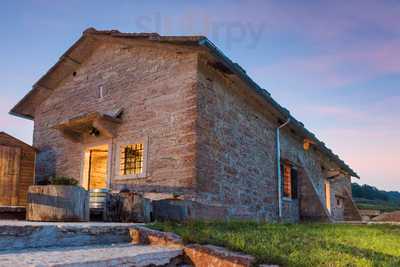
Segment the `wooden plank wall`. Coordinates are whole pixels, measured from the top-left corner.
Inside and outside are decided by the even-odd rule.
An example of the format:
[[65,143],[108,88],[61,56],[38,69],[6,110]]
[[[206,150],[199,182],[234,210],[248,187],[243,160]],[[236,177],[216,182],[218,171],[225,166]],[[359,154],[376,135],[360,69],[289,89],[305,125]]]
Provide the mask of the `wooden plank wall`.
[[10,205],[14,206],[18,205],[18,185],[19,181],[21,150],[21,148],[17,147],[12,147],[0,145],[0,205]]
[[[28,145],[4,133],[0,133],[0,146],[2,147],[0,157],[0,194],[4,195],[4,197],[0,197],[0,205],[13,206],[26,206],[27,194],[29,186],[34,184],[35,155],[36,153],[35,149]],[[7,196],[5,195],[12,194],[12,197]]]

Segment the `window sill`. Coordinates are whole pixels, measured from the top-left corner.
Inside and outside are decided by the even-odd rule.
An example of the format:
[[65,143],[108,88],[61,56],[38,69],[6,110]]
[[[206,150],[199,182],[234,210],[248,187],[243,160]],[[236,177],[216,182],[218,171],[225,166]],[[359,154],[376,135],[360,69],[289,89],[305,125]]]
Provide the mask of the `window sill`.
[[125,180],[140,179],[147,178],[148,176],[144,174],[139,174],[137,175],[132,175],[120,176],[116,176],[115,175],[114,180]]
[[285,197],[282,197],[283,202],[284,201],[291,202],[296,200],[297,199]]

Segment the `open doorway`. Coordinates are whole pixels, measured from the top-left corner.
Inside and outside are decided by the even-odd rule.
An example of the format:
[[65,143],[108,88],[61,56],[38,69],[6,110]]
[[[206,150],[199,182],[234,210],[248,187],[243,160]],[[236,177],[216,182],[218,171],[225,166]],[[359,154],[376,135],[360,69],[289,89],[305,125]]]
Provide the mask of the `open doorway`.
[[82,185],[85,189],[89,190],[100,189],[104,189],[108,188],[108,167],[109,149],[109,145],[101,145],[99,146],[91,147],[85,150],[84,160],[84,164],[83,181]]
[[330,214],[331,212],[331,193],[330,182],[327,180],[325,180],[324,185],[325,201],[326,207],[329,212]]

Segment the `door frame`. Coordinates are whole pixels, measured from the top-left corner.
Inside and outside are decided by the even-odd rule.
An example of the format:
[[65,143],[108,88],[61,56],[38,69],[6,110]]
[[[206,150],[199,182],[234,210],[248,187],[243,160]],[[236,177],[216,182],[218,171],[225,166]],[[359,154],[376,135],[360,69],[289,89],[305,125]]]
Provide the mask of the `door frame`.
[[88,177],[87,178],[88,173],[85,173],[87,161],[87,155],[91,149],[101,146],[107,146],[108,154],[107,159],[106,184],[108,189],[112,188],[111,187],[111,180],[112,170],[113,146],[112,141],[106,141],[102,140],[104,141],[93,142],[85,144],[82,146],[82,150],[80,160],[81,169],[80,172],[80,179],[79,181],[80,185],[86,189],[88,188],[88,184],[83,184],[89,182]]

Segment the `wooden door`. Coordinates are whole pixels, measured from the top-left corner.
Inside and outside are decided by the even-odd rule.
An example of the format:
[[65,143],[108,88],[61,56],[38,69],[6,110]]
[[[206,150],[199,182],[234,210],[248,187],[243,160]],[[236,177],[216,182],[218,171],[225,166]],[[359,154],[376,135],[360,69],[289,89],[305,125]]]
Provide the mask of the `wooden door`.
[[107,174],[108,154],[108,150],[92,149],[90,150],[89,169],[89,189],[103,189],[107,188]]
[[12,147],[0,145],[0,205],[18,205],[18,184],[20,169],[20,165],[21,149],[17,147]]

